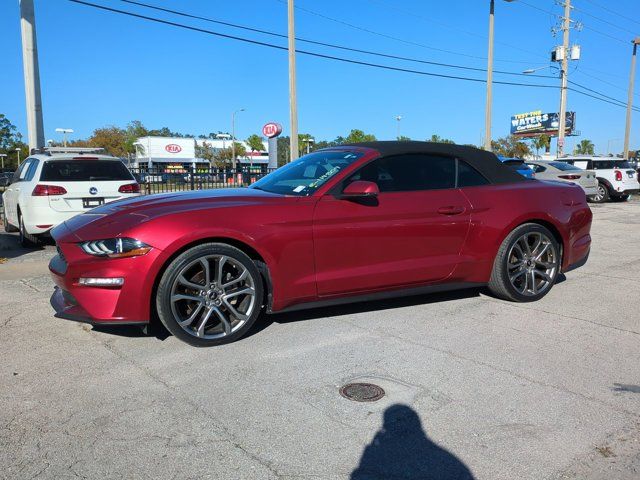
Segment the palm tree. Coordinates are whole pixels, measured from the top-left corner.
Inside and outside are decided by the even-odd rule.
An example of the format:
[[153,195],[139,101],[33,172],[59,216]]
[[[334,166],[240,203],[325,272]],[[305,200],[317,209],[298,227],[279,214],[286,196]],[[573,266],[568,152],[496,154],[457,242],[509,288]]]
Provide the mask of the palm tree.
[[575,146],[574,150],[574,154],[593,155],[595,148],[593,142],[587,139],[582,139],[580,143]]
[[546,150],[547,148],[550,144],[550,139],[549,135],[544,134],[539,135],[541,136],[533,137],[532,141],[532,145],[536,151],[536,155],[538,158],[539,154],[539,150],[543,148]]

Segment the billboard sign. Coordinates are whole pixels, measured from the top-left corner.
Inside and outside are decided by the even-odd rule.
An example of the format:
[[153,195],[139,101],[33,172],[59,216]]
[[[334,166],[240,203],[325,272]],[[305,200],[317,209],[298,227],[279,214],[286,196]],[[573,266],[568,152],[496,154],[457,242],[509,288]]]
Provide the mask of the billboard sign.
[[[544,113],[539,110],[531,112],[513,115],[511,118],[511,125],[510,134],[520,136],[535,136],[545,134],[552,136],[557,136],[559,128],[559,113]],[[575,112],[566,112],[565,125],[565,135],[571,135],[575,127]]]

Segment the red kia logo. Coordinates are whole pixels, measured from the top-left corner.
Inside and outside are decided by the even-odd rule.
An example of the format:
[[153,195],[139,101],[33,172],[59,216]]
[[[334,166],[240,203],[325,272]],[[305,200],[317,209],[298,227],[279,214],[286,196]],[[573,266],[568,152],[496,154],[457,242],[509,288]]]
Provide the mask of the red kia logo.
[[170,153],[178,153],[182,151],[182,147],[176,144],[169,144],[165,146],[165,150]]
[[280,124],[271,122],[264,125],[262,130],[263,134],[264,135],[269,138],[277,137],[277,136],[281,134],[282,130],[282,126]]

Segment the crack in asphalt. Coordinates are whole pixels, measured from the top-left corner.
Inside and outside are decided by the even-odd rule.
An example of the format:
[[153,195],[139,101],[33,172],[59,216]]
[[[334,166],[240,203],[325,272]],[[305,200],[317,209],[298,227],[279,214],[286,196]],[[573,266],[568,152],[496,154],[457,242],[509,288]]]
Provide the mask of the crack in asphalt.
[[[415,341],[399,336],[387,331],[383,334],[371,329],[366,330],[382,338],[392,338],[398,341],[432,350],[479,366],[483,366],[499,372],[505,373],[519,379],[524,380],[530,383],[573,395],[581,398],[587,401],[609,408],[610,410],[625,414],[636,418],[640,418],[640,414],[611,404],[607,402],[561,386],[545,382],[496,365],[459,354],[452,351]],[[343,320],[342,321],[358,329],[364,329],[364,328],[348,320]]]
[[636,335],[640,335],[640,332],[635,331],[609,325],[604,324],[594,321],[570,315],[563,314],[555,312],[548,311],[540,308],[530,307],[518,304],[505,302],[499,300],[495,300],[488,297],[487,296],[486,300],[493,303],[497,304],[510,306],[516,308],[537,312],[544,313],[551,315],[575,320],[599,326],[605,328],[619,331]]
[[[248,457],[265,468],[279,480],[283,477],[274,466],[268,461],[251,452],[237,440],[234,434],[225,426],[216,422],[217,418],[211,416],[211,413],[195,402],[187,398],[181,400],[192,407],[211,420],[228,438],[222,440],[220,443],[226,443],[241,451]],[[151,379],[166,388],[174,397],[178,397],[176,388],[165,381],[151,370],[138,364],[133,360],[120,351],[110,342],[105,342],[98,339],[90,330],[89,334],[101,345],[119,359],[134,367]]]

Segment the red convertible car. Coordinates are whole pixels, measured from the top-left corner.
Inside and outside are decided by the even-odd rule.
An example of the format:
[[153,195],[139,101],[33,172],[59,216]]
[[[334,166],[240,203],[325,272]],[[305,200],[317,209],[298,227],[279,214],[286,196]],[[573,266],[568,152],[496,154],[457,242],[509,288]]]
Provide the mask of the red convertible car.
[[59,251],[49,265],[56,286],[51,302],[59,317],[102,325],[149,323],[156,316],[172,334],[196,347],[231,342],[245,335],[260,314],[392,296],[487,285],[496,297],[518,302],[536,301],[550,291],[558,275],[586,263],[589,252],[592,215],[580,186],[527,179],[502,164],[493,154],[472,147],[418,142],[374,142],[319,150],[292,162],[246,188],[160,194],[113,202],[76,216],[52,230]]

